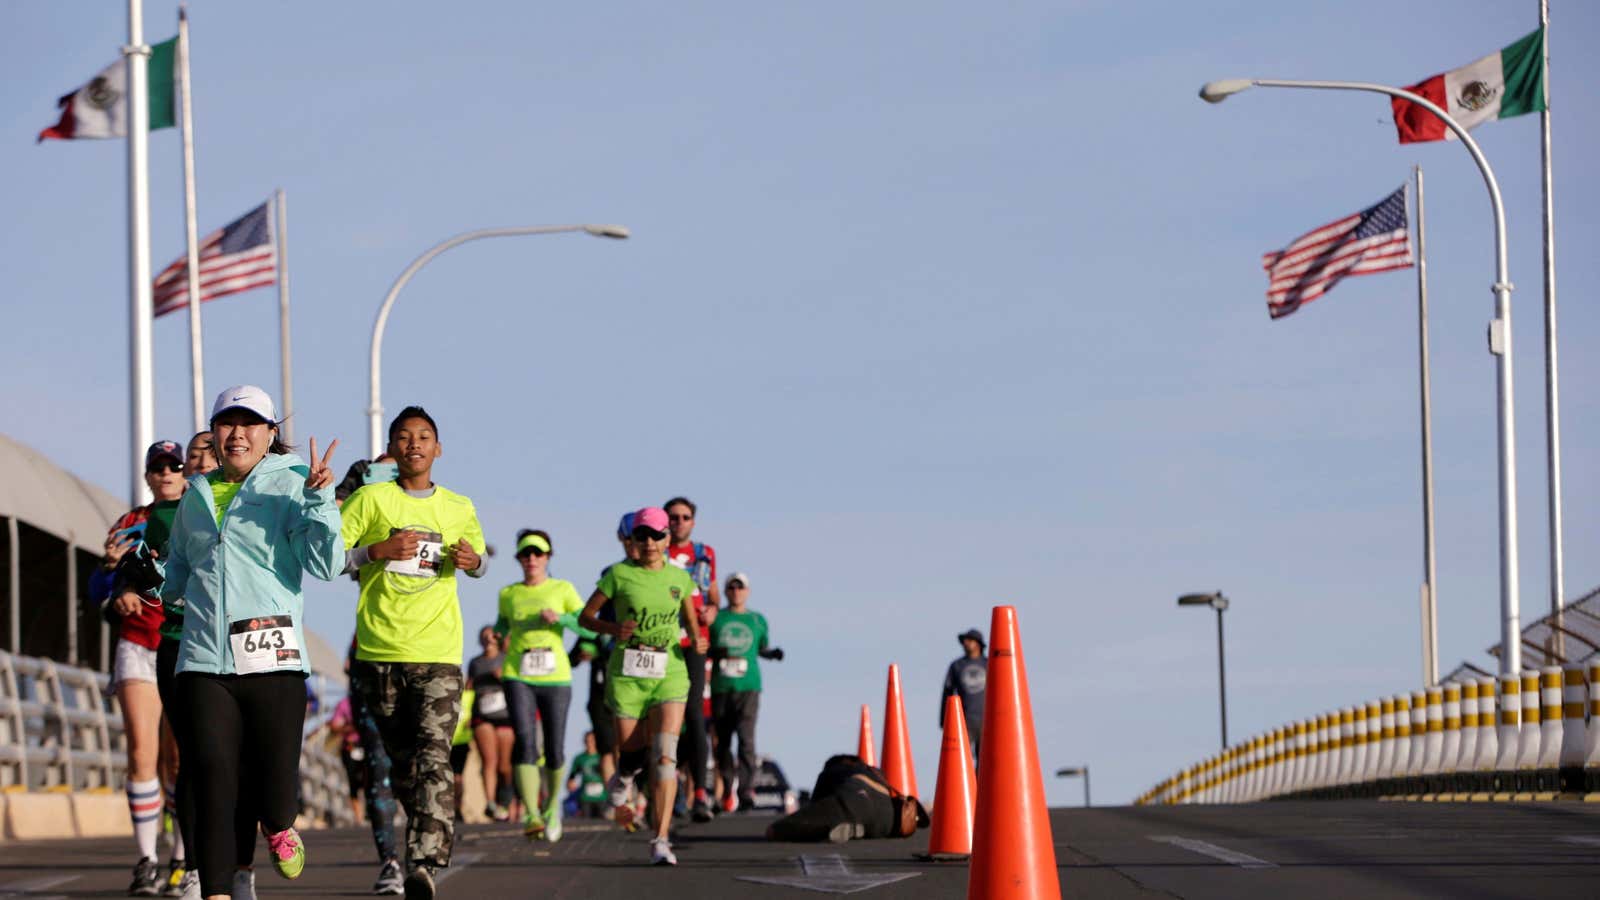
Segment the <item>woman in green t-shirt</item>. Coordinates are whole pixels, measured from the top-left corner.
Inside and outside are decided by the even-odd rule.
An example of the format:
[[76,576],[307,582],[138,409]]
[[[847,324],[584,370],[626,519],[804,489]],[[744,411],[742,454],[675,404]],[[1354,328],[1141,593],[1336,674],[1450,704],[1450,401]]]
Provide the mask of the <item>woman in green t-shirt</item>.
[[[517,556],[523,571],[523,581],[501,589],[495,633],[505,638],[505,661],[500,674],[514,732],[513,779],[525,810],[524,833],[530,840],[542,836],[553,843],[562,837],[560,784],[563,769],[566,720],[571,696],[571,668],[563,643],[564,628],[592,638],[594,633],[578,627],[577,614],[584,606],[574,586],[568,581],[549,577],[548,567],[553,548],[549,534],[541,530],[526,530],[518,537]],[[535,716],[543,725],[543,767],[539,767],[540,745]],[[549,799],[541,815],[539,803],[541,789]]]
[[[686,571],[667,564],[668,518],[663,509],[649,506],[636,512],[632,536],[640,557],[613,564],[605,571],[579,618],[583,626],[615,637],[617,642],[608,663],[607,705],[616,716],[621,759],[611,800],[620,825],[631,824],[630,810],[617,799],[625,797],[635,775],[648,759],[640,720],[645,719],[654,741],[655,773],[652,801],[656,837],[651,841],[652,863],[676,865],[667,836],[677,788],[677,745],[690,683],[679,638],[680,621],[687,623],[698,652],[703,654],[707,648],[691,598],[697,587]],[[602,621],[597,615],[606,603],[612,603],[616,621]]]

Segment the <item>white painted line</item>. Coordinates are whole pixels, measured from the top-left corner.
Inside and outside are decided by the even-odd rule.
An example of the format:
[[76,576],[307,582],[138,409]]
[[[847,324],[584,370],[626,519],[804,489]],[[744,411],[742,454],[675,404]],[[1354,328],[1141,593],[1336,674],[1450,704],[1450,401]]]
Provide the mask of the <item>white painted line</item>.
[[1150,836],[1151,840],[1172,845],[1247,869],[1277,868],[1275,864],[1244,853],[1232,850],[1199,840],[1175,836]]
[[1564,835],[1558,837],[1558,840],[1569,843],[1587,846],[1593,846],[1600,847],[1600,837],[1588,836],[1576,836]]
[[450,866],[436,873],[434,877],[434,884],[438,885],[453,875],[483,858],[484,854],[480,853],[463,854],[453,855]]
[[64,900],[64,896],[41,896],[41,893],[78,879],[80,875],[54,875],[52,876],[42,876],[26,879],[0,886],[0,898],[28,898],[28,900]]

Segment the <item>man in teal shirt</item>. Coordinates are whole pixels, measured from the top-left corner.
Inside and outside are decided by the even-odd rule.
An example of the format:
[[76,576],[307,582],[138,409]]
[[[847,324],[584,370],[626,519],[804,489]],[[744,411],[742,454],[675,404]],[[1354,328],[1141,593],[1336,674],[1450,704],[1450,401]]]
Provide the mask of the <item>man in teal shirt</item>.
[[[716,762],[723,782],[722,806],[728,811],[753,808],[754,777],[759,768],[755,737],[761,687],[760,658],[782,661],[784,655],[782,649],[770,647],[769,628],[763,615],[748,609],[749,578],[744,572],[735,572],[726,580],[724,593],[730,606],[718,615],[710,629],[710,653],[714,665],[711,685],[713,715],[717,738]],[[735,734],[739,741],[738,787],[736,795],[732,745]]]

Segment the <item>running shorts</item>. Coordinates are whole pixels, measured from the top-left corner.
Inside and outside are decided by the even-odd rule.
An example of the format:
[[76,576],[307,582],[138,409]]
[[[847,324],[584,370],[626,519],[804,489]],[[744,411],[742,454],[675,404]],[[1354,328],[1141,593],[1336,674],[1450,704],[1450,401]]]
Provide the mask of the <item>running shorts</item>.
[[113,670],[112,685],[113,690],[123,682],[143,681],[157,683],[157,651],[151,648],[147,648],[126,639],[119,639],[116,644]]
[[665,703],[682,703],[686,701],[689,691],[689,680],[686,666],[681,659],[674,658],[669,660],[665,677],[658,679],[632,677],[611,673],[606,685],[606,700],[608,708],[620,718],[641,719],[655,706]]

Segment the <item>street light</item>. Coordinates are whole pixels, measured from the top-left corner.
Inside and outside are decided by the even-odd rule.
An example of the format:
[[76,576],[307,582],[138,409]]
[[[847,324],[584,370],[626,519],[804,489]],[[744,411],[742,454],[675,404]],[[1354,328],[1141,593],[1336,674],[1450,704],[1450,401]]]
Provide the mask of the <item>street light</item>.
[[435,257],[458,245],[482,238],[574,232],[582,232],[593,236],[624,240],[631,235],[625,225],[575,224],[570,225],[537,226],[483,229],[460,234],[431,248],[414,260],[398,277],[384,299],[376,316],[370,352],[370,370],[369,374],[370,396],[368,409],[370,458],[375,460],[383,451],[380,422],[383,412],[380,396],[381,370],[380,366],[381,342],[389,313],[400,291],[417,272]]
[[1056,771],[1056,777],[1068,777],[1081,775],[1083,779],[1084,807],[1087,808],[1091,806],[1090,795],[1090,775],[1089,766],[1062,768]]
[[1225,676],[1225,656],[1223,630],[1223,613],[1229,607],[1229,600],[1220,591],[1207,594],[1187,594],[1179,597],[1176,603],[1180,606],[1208,606],[1217,612],[1217,629],[1219,672],[1219,684],[1222,749],[1228,748]]
[[1456,135],[1477,165],[1488,190],[1494,221],[1496,272],[1492,290],[1496,297],[1495,316],[1488,328],[1489,352],[1497,358],[1498,422],[1502,640],[1501,674],[1520,672],[1521,631],[1520,624],[1518,537],[1515,467],[1513,381],[1510,298],[1513,287],[1509,277],[1505,216],[1498,182],[1480,148],[1464,127],[1436,104],[1412,92],[1383,85],[1357,82],[1262,79],[1225,79],[1206,83],[1198,95],[1209,103],[1217,103],[1252,86],[1372,92],[1405,99],[1428,110]]

